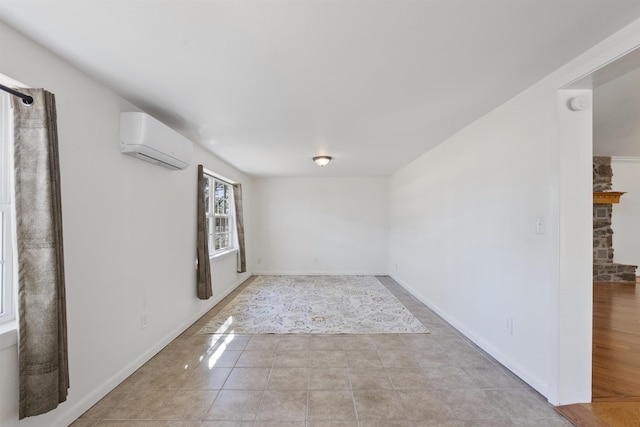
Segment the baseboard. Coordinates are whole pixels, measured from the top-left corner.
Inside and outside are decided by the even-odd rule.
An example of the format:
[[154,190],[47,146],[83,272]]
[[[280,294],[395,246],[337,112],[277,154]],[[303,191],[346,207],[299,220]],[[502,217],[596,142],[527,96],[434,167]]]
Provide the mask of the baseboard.
[[[58,418],[53,421],[52,427],[67,427],[123,381],[148,361],[167,345],[181,334],[194,323],[245,281],[253,275],[249,272],[241,275],[239,280],[231,286],[224,292],[207,302],[206,306],[193,315],[177,327],[167,334],[152,347],[134,360],[92,392],[88,394],[79,401],[71,406],[61,414]],[[63,409],[65,404],[64,403],[58,408]]]
[[293,275],[311,276],[334,275],[340,275],[351,276],[355,275],[364,276],[385,276],[389,274],[385,272],[357,271],[292,271],[286,270],[288,271],[254,271],[252,275],[280,275],[284,276]]
[[548,398],[549,389],[547,384],[529,375],[526,370],[483,339],[475,334],[448,314],[436,304],[427,298],[423,297],[412,287],[395,276],[391,274],[389,276],[413,296],[436,313],[441,317],[459,332],[478,346],[490,355],[500,363],[525,382],[544,396]]

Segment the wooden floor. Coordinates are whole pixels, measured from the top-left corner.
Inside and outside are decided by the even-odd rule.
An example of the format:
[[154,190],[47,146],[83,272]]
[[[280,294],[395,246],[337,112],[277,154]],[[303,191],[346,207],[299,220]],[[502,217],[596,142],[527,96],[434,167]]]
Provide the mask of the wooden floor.
[[633,284],[597,283],[594,285],[593,328],[593,366],[592,387],[593,399],[616,397],[640,397],[640,288]]
[[628,426],[640,426],[640,288],[633,284],[603,283],[595,283],[593,296],[594,300],[593,311],[593,366],[592,389],[593,399],[592,403],[560,406],[557,410],[579,427],[603,426],[607,427]]
[[600,398],[590,403],[569,405],[558,407],[558,411],[577,426],[582,427],[635,427],[640,426],[640,398]]

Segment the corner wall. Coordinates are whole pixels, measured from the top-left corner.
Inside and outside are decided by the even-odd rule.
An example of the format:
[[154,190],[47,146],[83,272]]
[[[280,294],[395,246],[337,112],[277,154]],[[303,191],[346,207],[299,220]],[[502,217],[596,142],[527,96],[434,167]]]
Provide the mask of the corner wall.
[[[119,153],[119,114],[123,111],[137,111],[136,107],[45,50],[0,23],[0,72],[33,87],[43,87],[56,94],[58,115],[65,256],[69,351],[71,388],[68,400],[52,412],[17,422],[17,350],[15,345],[0,350],[0,426],[41,427],[66,426],[211,307],[219,299],[249,276],[235,273],[235,257],[229,257],[213,263],[214,297],[208,301],[199,301],[196,296],[195,272],[196,184],[197,164],[242,183],[245,198],[247,245],[251,245],[251,188],[249,178],[195,145],[193,164],[184,171],[170,171]],[[142,330],[142,314],[146,310],[148,326]]]
[[254,200],[251,216],[254,220],[255,235],[250,270],[261,274],[387,274],[388,257],[389,195],[389,177],[352,177],[348,178],[271,178],[253,179]]

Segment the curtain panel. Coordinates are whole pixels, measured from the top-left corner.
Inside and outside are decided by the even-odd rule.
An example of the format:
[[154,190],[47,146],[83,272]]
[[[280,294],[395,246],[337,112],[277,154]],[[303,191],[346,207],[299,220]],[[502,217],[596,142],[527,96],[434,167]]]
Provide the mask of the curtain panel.
[[206,215],[207,207],[205,204],[205,188],[207,181],[205,178],[203,165],[198,165],[197,192],[197,294],[198,298],[204,300],[209,299],[212,295],[212,283],[208,243],[208,228]]
[[64,261],[60,179],[55,98],[53,94],[41,89],[21,90],[34,98],[34,104],[26,105],[18,98],[12,98],[14,117],[14,176],[18,270],[19,356],[19,419],[50,411],[66,400],[69,387]]
[[245,240],[242,199],[242,188],[241,184],[233,184],[234,191],[233,192],[234,198],[236,222],[238,245],[237,272],[240,273],[246,272]]

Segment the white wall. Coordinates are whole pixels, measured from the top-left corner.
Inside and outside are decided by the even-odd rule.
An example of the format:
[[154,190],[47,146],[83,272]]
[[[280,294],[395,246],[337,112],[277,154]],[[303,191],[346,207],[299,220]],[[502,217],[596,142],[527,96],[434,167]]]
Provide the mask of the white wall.
[[613,190],[627,192],[622,196],[619,204],[614,205],[612,219],[614,258],[614,262],[640,266],[640,158],[612,158],[613,180]]
[[[393,277],[539,391],[555,405],[590,401],[592,292],[591,287],[591,200],[592,112],[590,106],[584,111],[574,112],[567,109],[568,98],[579,94],[591,99],[590,91],[559,90],[640,45],[640,21],[636,21],[447,140],[396,173],[391,177],[390,270]],[[545,217],[546,235],[534,234],[536,216]],[[513,335],[504,331],[508,318],[513,318]]]
[[[201,163],[207,168],[242,183],[245,196],[245,210],[250,211],[250,179],[196,146],[193,165],[183,171],[171,171],[119,154],[119,113],[137,109],[118,96],[0,23],[0,72],[33,87],[43,87],[56,94],[59,133],[68,320],[68,332],[71,385],[68,401],[48,414],[17,422],[17,350],[15,345],[0,351],[0,426],[66,426],[197,318],[247,276],[235,273],[235,257],[226,258],[214,264],[214,298],[205,302],[196,299],[195,270],[196,164]],[[141,329],[142,311],[147,309],[148,327]],[[246,216],[248,245],[251,239],[250,218]]]
[[[554,359],[553,369],[548,380],[550,401],[555,404],[566,404],[591,401],[593,289],[592,284],[593,211],[592,198],[592,159],[593,155],[592,132],[592,108],[588,107],[583,111],[573,111],[566,107],[573,96],[583,96],[586,100],[586,105],[590,107],[592,95],[590,90],[559,90],[556,101],[557,121],[557,132],[552,151],[552,180],[557,184],[550,187],[550,199],[553,213],[549,225],[558,230],[557,247],[548,265],[554,289],[550,297],[551,318],[554,325],[553,331],[546,339],[546,346],[538,349],[544,351]],[[538,315],[545,316],[548,312],[542,309]]]
[[[535,234],[536,217],[544,217],[546,223],[553,215],[550,204],[552,134],[548,131],[554,120],[555,100],[544,86],[539,86],[524,93],[459,133],[392,176],[391,185],[391,202],[390,269],[393,277],[544,394],[550,393],[548,380],[552,375],[555,355],[549,351],[548,340],[555,327],[553,320],[556,285],[553,281],[550,254],[556,253],[557,232],[547,224],[546,234]],[[513,334],[506,331],[507,320],[512,318]]]
[[640,156],[640,122],[638,118],[640,114],[640,94],[637,89],[640,84],[640,67],[599,86],[593,90],[594,106],[594,119],[593,138],[594,156]]
[[389,185],[388,177],[358,177],[354,178],[273,178],[253,179],[252,186],[254,196],[251,216],[254,222],[255,235],[250,269],[261,274],[383,274],[387,271]]

